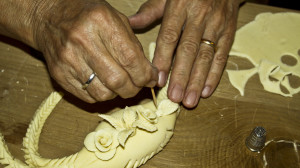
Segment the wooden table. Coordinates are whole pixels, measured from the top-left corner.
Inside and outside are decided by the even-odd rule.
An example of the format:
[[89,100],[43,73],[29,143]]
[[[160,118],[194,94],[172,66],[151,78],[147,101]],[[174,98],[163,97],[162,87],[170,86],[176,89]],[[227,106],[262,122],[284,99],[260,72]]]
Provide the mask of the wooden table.
[[[225,167],[231,168],[236,167],[264,167],[263,155],[267,161],[269,167],[300,167],[300,153],[298,153],[300,136],[300,93],[291,98],[284,97],[264,91],[257,75],[251,78],[246,87],[245,96],[240,96],[238,91],[229,83],[227,73],[224,74],[218,88],[210,98],[201,100],[197,108],[192,110],[182,110],[177,122],[174,136],[164,150],[141,167],[146,168],[162,167],[166,168]],[[29,123],[35,111],[43,100],[54,90],[62,90],[57,84],[50,79],[45,63],[40,55],[26,46],[15,41],[1,37],[0,54],[0,130],[3,134],[12,154],[23,161],[22,141]],[[92,132],[100,120],[97,116],[98,112],[105,113],[117,107],[123,107],[127,105],[134,105],[144,98],[150,97],[150,91],[145,89],[137,97],[126,100],[119,99],[90,105],[81,101],[67,93],[64,98],[59,104],[47,121],[40,138],[40,152],[42,156],[49,158],[62,157],[79,151],[83,146],[83,141],[87,133]],[[245,145],[245,139],[255,126],[263,126],[267,131],[267,140],[282,139],[288,143],[270,143],[261,154],[250,152]],[[289,10],[247,3],[241,7],[238,20],[238,28],[249,22],[258,14],[264,12],[280,12]],[[128,15],[135,13],[142,1],[123,0],[121,1],[111,0],[111,5]],[[156,25],[146,32],[139,32],[138,37],[141,41],[146,53],[148,54],[148,44],[155,40],[160,25]],[[247,66],[246,61],[230,58],[228,62],[236,62],[241,66]],[[233,65],[228,63],[227,68]]]

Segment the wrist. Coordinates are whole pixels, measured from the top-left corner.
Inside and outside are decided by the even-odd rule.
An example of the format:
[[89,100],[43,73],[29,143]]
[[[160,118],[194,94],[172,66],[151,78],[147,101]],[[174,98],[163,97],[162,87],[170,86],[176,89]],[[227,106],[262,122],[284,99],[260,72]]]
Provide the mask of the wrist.
[[7,1],[6,0],[0,2],[1,11],[0,12],[0,34],[16,39],[23,42],[28,45],[34,48],[38,48],[37,47],[35,40],[36,29],[40,26],[40,23],[42,19],[42,13],[37,13],[41,11],[39,4],[40,5],[43,1],[44,0],[27,0],[19,1],[15,0]]

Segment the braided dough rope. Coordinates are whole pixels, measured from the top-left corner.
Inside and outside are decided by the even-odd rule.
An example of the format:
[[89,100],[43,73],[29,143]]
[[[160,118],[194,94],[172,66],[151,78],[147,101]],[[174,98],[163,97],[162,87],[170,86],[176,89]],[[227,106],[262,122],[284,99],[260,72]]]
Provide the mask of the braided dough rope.
[[[23,141],[23,146],[25,147],[24,152],[29,155],[33,158],[35,157],[33,156],[39,156],[38,152],[38,147],[39,137],[43,126],[46,120],[56,105],[61,99],[63,95],[57,92],[53,92],[46,100],[45,99],[37,110],[31,122],[27,131],[26,136]],[[19,160],[14,158],[9,151],[3,137],[1,133],[0,134],[0,163],[4,165],[9,165],[5,167],[8,168],[21,168],[34,167],[30,164],[27,165],[25,164]],[[26,160],[26,156],[25,154],[25,158]]]
[[[137,167],[143,164],[157,153],[161,151],[168,142],[172,136],[177,116],[180,110],[179,105],[170,101],[167,97],[167,87],[163,87],[159,92],[157,98],[157,109],[152,101],[142,105],[138,105],[124,108],[109,115],[101,114],[100,116],[105,120],[100,123],[94,132],[89,133],[86,137],[84,143],[84,148],[79,152],[64,158],[51,159],[43,158],[39,155],[38,150],[39,137],[45,122],[48,117],[57,104],[62,98],[62,94],[54,91],[40,106],[36,112],[30,124],[23,142],[26,164],[14,158],[9,152],[2,135],[0,133],[0,163],[8,166],[5,168],[31,168],[35,167],[50,168],[98,168],[105,167],[121,168],[125,167],[128,168]],[[154,50],[155,44],[150,44],[150,54]]]
[[19,160],[13,157],[9,151],[7,145],[5,143],[3,135],[0,132],[0,164],[5,165],[7,165],[6,168],[29,168],[29,166],[28,166]]

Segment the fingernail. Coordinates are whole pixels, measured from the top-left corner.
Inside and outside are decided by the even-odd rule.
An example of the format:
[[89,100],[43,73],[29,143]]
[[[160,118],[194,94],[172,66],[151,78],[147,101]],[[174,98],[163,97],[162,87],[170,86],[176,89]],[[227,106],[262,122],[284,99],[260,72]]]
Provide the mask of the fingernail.
[[158,77],[158,85],[159,87],[163,87],[166,83],[166,76],[165,72],[161,71],[160,71],[158,75],[159,79]]
[[175,102],[181,102],[183,98],[183,90],[181,86],[177,84],[173,87],[173,88],[171,92],[171,97],[170,95],[171,100],[173,100]]
[[211,90],[209,86],[207,86],[203,89],[202,93],[202,97],[206,97],[210,96],[211,92],[210,94]]
[[197,96],[196,92],[193,91],[189,93],[186,98],[186,105],[190,107],[192,107],[196,105],[197,101]]

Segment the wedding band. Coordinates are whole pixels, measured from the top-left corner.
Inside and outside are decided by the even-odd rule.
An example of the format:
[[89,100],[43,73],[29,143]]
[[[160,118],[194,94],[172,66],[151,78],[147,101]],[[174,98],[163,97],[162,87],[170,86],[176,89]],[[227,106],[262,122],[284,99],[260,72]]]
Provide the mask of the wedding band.
[[215,43],[209,40],[203,39],[201,39],[201,43],[207,44],[207,45],[211,46],[214,50],[215,52]]
[[86,89],[88,86],[92,81],[95,77],[96,75],[96,73],[92,73],[87,81],[82,85],[82,89],[85,90],[86,90]]

